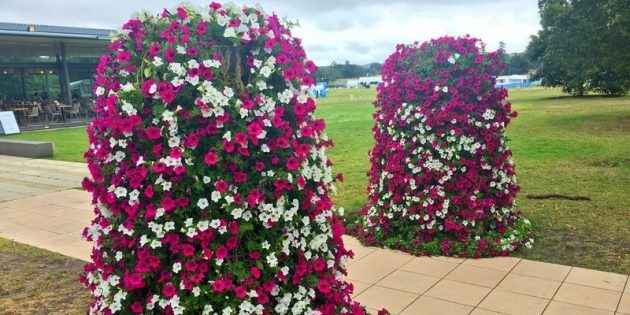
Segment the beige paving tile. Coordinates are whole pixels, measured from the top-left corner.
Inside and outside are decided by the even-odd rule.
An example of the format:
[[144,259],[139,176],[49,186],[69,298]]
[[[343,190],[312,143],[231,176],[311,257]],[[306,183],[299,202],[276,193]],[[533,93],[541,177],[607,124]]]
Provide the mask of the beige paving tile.
[[515,315],[533,315],[542,314],[550,300],[508,292],[497,290],[493,290],[479,305],[479,307],[485,309]]
[[376,309],[384,308],[393,313],[396,314],[400,312],[417,298],[418,298],[418,295],[410,293],[377,286],[372,286],[356,297],[356,301],[369,308]]
[[57,251],[62,248],[66,247],[70,244],[78,244],[78,242],[84,242],[80,238],[76,236],[64,235],[58,235],[45,239],[41,239],[29,245],[44,248],[50,250]]
[[353,292],[352,297],[355,297],[364,291],[371,286],[371,284],[362,282],[360,281],[352,280],[354,281],[350,281],[353,285]]
[[51,193],[42,194],[29,198],[31,200],[36,202],[40,202],[46,204],[55,204],[53,203],[62,201],[65,196],[65,191],[68,191],[66,190],[60,190],[62,191],[49,192]]
[[[54,251],[68,256],[72,256],[75,253],[83,252],[85,254],[90,254],[92,247],[92,243],[82,239],[74,238],[70,240],[69,239],[66,243],[49,249]],[[69,236],[64,235],[65,238]]]
[[14,223],[20,224],[25,226],[34,228],[39,229],[43,229],[49,226],[53,226],[55,225],[67,223],[72,221],[61,218],[53,217],[44,215],[36,214],[26,214],[26,215],[12,219],[11,221]]
[[455,269],[445,277],[447,279],[482,286],[486,287],[493,288],[505,277],[506,273],[494,270],[474,267],[468,266],[464,263]]
[[508,274],[497,287],[497,289],[510,292],[533,296],[541,298],[551,299],[561,284],[559,281],[548,280],[540,278],[524,276],[516,274]]
[[344,242],[344,245],[361,246],[362,246],[359,241],[355,238],[351,236],[347,235],[343,235],[342,238]]
[[455,257],[443,256],[431,256],[431,258],[443,261],[460,264],[466,261],[468,259],[466,258]]
[[56,225],[51,225],[43,228],[46,230],[57,233],[66,235],[77,236],[77,237],[81,235],[86,225],[80,222],[74,221],[69,221],[64,223]]
[[626,314],[630,314],[630,293],[626,292],[627,293],[623,293],[617,309],[617,313],[618,312]]
[[30,212],[26,211],[8,208],[3,208],[1,209],[0,210],[0,220],[6,221],[9,222],[13,222],[14,219],[19,218],[25,215],[30,214]]
[[459,264],[442,260],[432,258],[428,257],[414,257],[414,258],[399,268],[399,269],[403,270],[427,275],[437,277],[443,277],[445,276],[454,269],[459,266]]
[[56,205],[50,204],[40,204],[42,205],[38,205],[30,207],[26,209],[20,210],[25,213],[42,214],[50,215],[50,212],[57,209],[60,209],[61,207]]
[[78,242],[74,242],[66,246],[62,247],[56,248],[55,252],[56,251],[67,256],[72,257],[86,261],[89,261],[91,253],[92,247],[91,243],[84,241],[80,241]]
[[444,279],[440,281],[424,294],[424,296],[432,297],[471,306],[475,306],[484,299],[485,296],[490,292],[489,288],[463,283]]
[[571,269],[571,267],[562,265],[534,261],[528,260],[523,259],[515,266],[511,273],[535,277],[551,280],[560,281],[564,280]]
[[58,205],[66,207],[73,208],[82,209],[87,207],[91,208],[92,207],[91,202],[92,201],[86,198],[80,199],[80,200],[72,197],[60,196],[59,195],[58,200],[52,200],[48,203],[51,204]]
[[348,279],[355,280],[367,283],[372,284],[376,283],[395,270],[396,269],[366,263],[359,261],[348,266]]
[[46,201],[29,198],[24,198],[26,199],[22,199],[5,202],[1,204],[3,207],[8,208],[22,210],[27,210],[32,208],[36,208],[47,205],[48,204]]
[[0,202],[6,202],[27,197],[26,195],[12,192],[7,191],[3,190],[4,191],[0,191]]
[[7,238],[5,239],[15,240],[16,238],[21,236],[25,234],[30,234],[39,230],[32,228],[20,225],[17,225],[17,226],[5,229],[1,231],[0,232],[0,237]]
[[21,226],[15,223],[1,220],[0,221],[0,232],[10,229],[18,227],[20,227]]
[[578,305],[565,303],[556,301],[551,301],[543,314],[546,315],[611,315],[614,313],[611,311],[607,311]]
[[45,187],[37,187],[32,185],[24,184],[13,182],[9,183],[4,183],[0,184],[3,190],[23,195],[35,195],[47,193],[56,190],[55,188]]
[[59,202],[55,204],[60,205],[66,206],[69,208],[77,209],[82,210],[86,209],[87,210],[92,210],[94,206],[88,201],[74,201],[70,202]]
[[494,311],[477,308],[470,313],[470,315],[503,315],[507,313],[502,313]]
[[415,301],[399,314],[404,315],[432,315],[436,314],[447,315],[464,315],[469,314],[473,307],[433,298],[430,297],[422,296]]
[[565,282],[593,287],[622,292],[629,276],[614,273],[575,267],[570,272],[565,281]]
[[90,262],[91,261],[90,252],[80,251],[70,251],[66,252],[60,253],[66,256],[81,260],[86,262]]
[[377,283],[377,285],[390,288],[408,292],[418,294],[422,294],[440,280],[440,278],[433,277],[415,273],[401,270],[396,270]]
[[368,263],[381,266],[394,268],[398,268],[413,259],[415,257],[408,254],[385,249],[379,249],[369,254],[361,259],[362,262]]
[[366,247],[359,245],[357,246],[349,245],[345,247],[349,250],[352,250],[354,254],[353,259],[350,261],[353,263],[357,261],[370,254],[376,250],[375,248]]
[[45,242],[46,242],[61,235],[59,234],[39,229],[37,229],[29,233],[25,233],[17,235],[12,239],[17,242],[29,245],[42,248]]
[[494,257],[492,258],[468,259],[462,264],[474,267],[489,269],[495,270],[503,272],[508,272],[514,268],[521,260],[520,258],[508,257]]
[[613,291],[597,288],[577,285],[569,283],[563,283],[553,299],[557,301],[580,305],[600,309],[611,311],[615,311],[621,296],[620,292]]
[[89,219],[94,217],[94,214],[86,210],[82,210],[70,208],[59,208],[55,208],[48,213],[52,217],[57,217],[73,221],[78,221],[82,222]]

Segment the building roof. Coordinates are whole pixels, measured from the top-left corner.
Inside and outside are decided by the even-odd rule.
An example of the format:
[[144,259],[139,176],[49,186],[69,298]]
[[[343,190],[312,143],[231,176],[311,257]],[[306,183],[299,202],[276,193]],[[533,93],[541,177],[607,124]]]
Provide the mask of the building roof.
[[114,30],[107,29],[89,28],[62,26],[43,25],[35,24],[9,23],[4,22],[0,22],[0,34],[5,35],[50,37],[69,38],[81,38],[110,40],[110,33],[115,32]]
[[514,74],[512,75],[498,76],[497,79],[502,79],[517,80],[515,79],[525,80],[529,79],[529,75],[525,74]]

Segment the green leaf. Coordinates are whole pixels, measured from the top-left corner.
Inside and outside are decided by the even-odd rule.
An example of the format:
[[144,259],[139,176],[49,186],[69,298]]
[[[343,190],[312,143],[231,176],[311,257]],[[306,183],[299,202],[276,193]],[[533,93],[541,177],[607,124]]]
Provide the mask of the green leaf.
[[241,234],[245,233],[254,229],[253,223],[249,222],[246,222],[239,225],[239,231]]

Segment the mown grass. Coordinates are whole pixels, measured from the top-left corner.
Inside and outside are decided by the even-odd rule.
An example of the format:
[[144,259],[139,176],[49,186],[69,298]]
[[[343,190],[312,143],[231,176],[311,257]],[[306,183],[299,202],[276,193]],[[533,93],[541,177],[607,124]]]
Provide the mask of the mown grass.
[[[534,249],[517,252],[517,256],[537,260],[630,274],[630,147],[630,97],[614,97],[591,96],[580,98],[569,97],[554,89],[531,88],[510,91],[510,100],[519,114],[508,130],[521,192],[516,201],[518,206],[533,223],[536,235]],[[320,100],[317,114],[328,122],[327,134],[335,141],[335,147],[327,152],[334,163],[334,171],[344,173],[346,182],[339,184],[336,205],[351,210],[360,209],[366,200],[367,171],[369,167],[368,152],[374,144],[371,136],[374,89],[332,90],[329,98]],[[572,201],[551,199],[537,200],[525,198],[529,194],[545,194],[588,195],[593,201]]]
[[[537,241],[532,250],[520,251],[516,255],[531,259],[630,274],[630,101],[630,97],[589,96],[582,98],[569,97],[554,89],[531,88],[510,91],[510,100],[519,114],[508,130],[521,191],[516,204],[534,224]],[[336,205],[350,211],[360,209],[366,200],[367,171],[369,167],[368,152],[373,145],[372,134],[374,89],[329,90],[329,97],[318,100],[317,115],[327,121],[327,134],[335,141],[335,147],[327,151],[334,164],[334,171],[343,173],[346,181],[338,185],[338,194],[335,198]],[[73,129],[25,133],[12,138],[54,141],[56,146],[55,159],[81,162],[87,143],[84,129]],[[526,195],[549,193],[589,196],[593,201],[572,201],[551,199],[539,200],[526,199]]]
[[85,262],[33,247],[0,238],[0,313],[8,315],[13,314],[17,315],[24,314],[81,314],[85,313],[89,300],[89,292],[77,280]]
[[53,129],[38,131],[26,132],[16,135],[0,136],[0,139],[16,139],[32,141],[45,141],[54,143],[54,155],[49,159],[77,162],[84,162],[83,155],[88,146],[88,141],[85,127],[72,127],[74,128],[58,129]]

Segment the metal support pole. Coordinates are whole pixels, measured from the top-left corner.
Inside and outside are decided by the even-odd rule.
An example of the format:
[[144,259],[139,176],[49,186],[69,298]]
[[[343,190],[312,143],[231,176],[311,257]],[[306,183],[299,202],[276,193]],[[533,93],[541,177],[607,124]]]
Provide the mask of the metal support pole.
[[67,100],[69,105],[71,105],[73,101],[72,102],[72,97],[70,88],[69,75],[67,58],[66,53],[66,48],[65,43],[61,43],[61,56],[63,75],[64,79],[63,82],[65,87],[66,97]]
[[44,91],[45,95],[49,95],[49,69],[45,69],[44,72]]
[[25,69],[23,68],[20,69],[21,77],[21,85],[23,96],[26,101],[27,98],[26,92],[25,77]]

